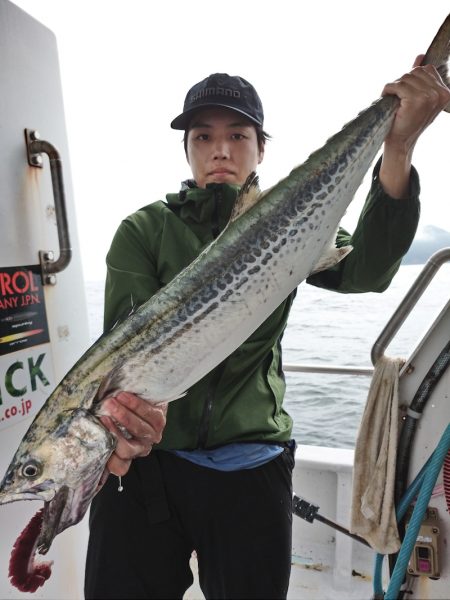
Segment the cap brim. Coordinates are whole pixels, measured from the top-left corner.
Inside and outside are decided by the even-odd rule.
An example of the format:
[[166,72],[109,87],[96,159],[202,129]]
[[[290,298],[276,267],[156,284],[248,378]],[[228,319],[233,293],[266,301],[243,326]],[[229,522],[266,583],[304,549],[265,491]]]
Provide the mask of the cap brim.
[[257,125],[262,127],[262,123],[244,111],[237,108],[229,106],[225,104],[219,103],[206,103],[186,111],[182,113],[173,120],[170,125],[172,129],[179,130],[187,130],[190,122],[194,114],[205,108],[217,107],[226,108],[233,111],[243,115],[251,121]]

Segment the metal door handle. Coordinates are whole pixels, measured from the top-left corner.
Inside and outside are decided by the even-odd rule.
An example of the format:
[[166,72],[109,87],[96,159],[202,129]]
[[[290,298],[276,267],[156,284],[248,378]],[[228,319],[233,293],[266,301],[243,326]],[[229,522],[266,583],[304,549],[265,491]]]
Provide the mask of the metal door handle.
[[70,262],[72,255],[67,216],[62,166],[62,161],[59,152],[52,144],[47,141],[41,140],[37,131],[29,129],[25,129],[25,137],[26,141],[28,162],[31,167],[42,168],[43,164],[41,153],[47,154],[49,160],[55,209],[56,220],[59,243],[59,255],[56,261],[54,260],[52,251],[46,250],[40,250],[39,254],[41,269],[41,275],[43,284],[49,284],[54,285],[56,282],[55,274],[60,272],[66,268]]

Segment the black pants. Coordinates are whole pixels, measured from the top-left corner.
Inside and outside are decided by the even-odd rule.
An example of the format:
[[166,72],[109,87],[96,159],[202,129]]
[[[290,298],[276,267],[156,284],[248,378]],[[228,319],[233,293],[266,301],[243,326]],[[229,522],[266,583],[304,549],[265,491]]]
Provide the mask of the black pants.
[[291,474],[294,462],[292,451],[286,448],[279,457],[257,468],[233,472],[222,472],[198,466],[165,451],[153,451],[149,457],[135,460],[127,476],[122,479],[124,490],[118,493],[118,479],[112,476],[92,503],[90,521],[91,528],[86,567],[85,594],[88,599],[173,599],[182,597],[194,580],[188,562],[194,549],[197,553],[201,588],[206,598],[267,598],[274,599],[286,597],[289,581],[291,561],[292,490]]

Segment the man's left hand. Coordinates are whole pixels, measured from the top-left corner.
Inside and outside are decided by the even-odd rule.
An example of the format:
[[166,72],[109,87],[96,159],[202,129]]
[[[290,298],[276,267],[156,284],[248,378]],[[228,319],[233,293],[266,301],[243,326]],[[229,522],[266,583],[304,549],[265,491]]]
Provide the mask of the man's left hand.
[[424,56],[420,55],[416,58],[412,71],[404,75],[395,82],[387,84],[383,90],[382,95],[392,94],[398,96],[400,103],[393,125],[386,139],[386,143],[396,147],[400,151],[406,152],[411,151],[420,135],[436,117],[450,101],[450,91],[442,80],[436,68],[431,65],[420,66]]
[[423,132],[450,101],[450,91],[433,65],[420,66],[425,55],[419,55],[416,59],[412,70],[394,82],[387,84],[383,90],[382,95],[396,95],[400,100],[400,104],[390,131],[385,140],[382,162],[379,175],[381,184],[387,194],[395,198],[406,198],[409,194],[409,179],[411,167],[413,150],[418,139]]

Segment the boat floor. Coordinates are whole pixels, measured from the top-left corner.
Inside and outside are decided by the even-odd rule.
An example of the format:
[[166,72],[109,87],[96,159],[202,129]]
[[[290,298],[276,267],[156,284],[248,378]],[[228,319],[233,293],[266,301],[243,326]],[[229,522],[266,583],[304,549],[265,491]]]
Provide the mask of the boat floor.
[[[372,573],[354,570],[351,572],[337,573],[332,565],[332,553],[320,546],[305,548],[298,548],[292,558],[292,566],[289,590],[287,596],[289,600],[368,600],[373,596],[372,583]],[[200,600],[204,598],[199,585],[197,574],[197,559],[191,558],[191,566],[194,576],[194,583],[184,596],[185,600]]]

